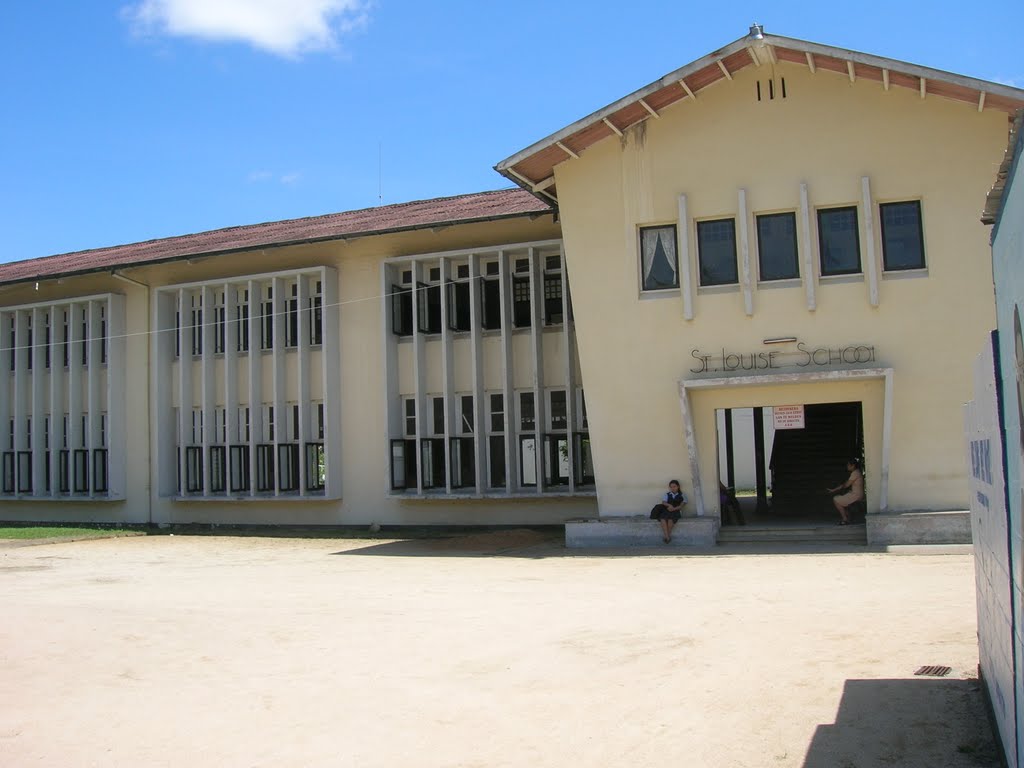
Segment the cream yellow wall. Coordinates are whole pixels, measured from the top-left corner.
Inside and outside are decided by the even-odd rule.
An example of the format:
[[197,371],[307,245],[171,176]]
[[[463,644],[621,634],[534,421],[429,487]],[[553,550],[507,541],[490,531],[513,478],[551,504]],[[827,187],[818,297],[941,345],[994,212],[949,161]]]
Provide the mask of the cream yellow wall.
[[[148,291],[144,288],[112,277],[107,273],[57,281],[53,280],[34,283],[0,287],[0,305],[7,306],[68,300],[79,297],[109,293],[125,296],[125,325],[129,334],[125,341],[126,380],[125,385],[125,469],[126,499],[117,501],[84,501],[80,499],[24,501],[5,501],[0,504],[0,519],[19,521],[43,521],[147,523],[150,518],[149,458],[150,454],[150,420],[148,414],[148,332],[149,324]],[[100,386],[105,386],[105,379],[101,376]]]
[[[267,501],[176,501],[161,496],[148,482],[157,465],[150,458],[150,367],[148,339],[150,316],[146,290],[104,274],[41,282],[38,292],[32,284],[0,288],[0,305],[8,306],[110,292],[126,295],[127,350],[127,500],[123,502],[60,502],[4,503],[1,515],[6,520],[83,520],[123,522],[328,525],[351,524],[543,524],[594,513],[594,499],[405,501],[388,497],[388,446],[386,429],[381,288],[381,264],[385,258],[559,238],[560,230],[551,215],[545,215],[297,246],[266,249],[123,270],[123,274],[154,288],[177,284],[326,265],[337,269],[339,302],[342,501],[297,500]],[[240,367],[239,391],[247,390],[247,366]],[[287,373],[288,392],[298,391],[293,370]],[[263,373],[265,392],[270,388],[269,360]],[[175,440],[172,435],[154,435],[157,440]],[[312,396],[318,398],[320,383],[314,384]],[[220,368],[215,381],[222,382]]]
[[[620,139],[608,139],[555,168],[564,242],[576,317],[580,361],[587,394],[601,515],[643,513],[669,477],[681,476],[686,487],[692,485],[676,383],[693,376],[691,349],[764,352],[763,338],[795,336],[812,347],[864,344],[876,347],[875,366],[895,369],[889,496],[890,510],[967,508],[960,404],[970,398],[971,360],[995,322],[986,230],[977,217],[1006,141],[1007,115],[898,88],[886,92],[880,84],[783,63],[774,67],[776,91],[785,76],[787,99],[756,101],[757,78],[765,95],[772,67],[750,68],[662,112]],[[678,222],[678,195],[687,195],[691,256],[696,262],[695,219],[737,216],[740,189],[746,189],[754,284],[752,317],[746,314],[740,289],[694,289],[694,319],[685,321],[680,293],[655,297],[639,294],[638,226]],[[754,214],[786,210],[799,212],[801,182],[808,185],[813,262],[818,263],[814,208],[858,204],[864,277],[816,280],[817,309],[809,312],[804,285],[757,286]],[[869,305],[861,178],[870,177],[879,271],[878,202],[921,199],[928,275],[883,276],[879,281],[879,307]],[[698,396],[697,435],[705,473],[715,466],[713,397]],[[822,390],[808,389],[795,402],[814,402]],[[865,438],[877,441],[881,424],[870,424]],[[869,452],[868,477],[880,470]]]

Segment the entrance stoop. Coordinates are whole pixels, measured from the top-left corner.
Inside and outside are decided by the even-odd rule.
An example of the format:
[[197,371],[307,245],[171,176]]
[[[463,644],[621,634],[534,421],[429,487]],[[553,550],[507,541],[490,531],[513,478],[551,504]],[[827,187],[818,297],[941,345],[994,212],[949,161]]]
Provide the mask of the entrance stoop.
[[970,511],[923,511],[866,515],[867,542],[872,545],[960,544],[972,544]]
[[565,543],[567,548],[606,547],[655,547],[710,548],[715,546],[720,522],[716,516],[684,517],[674,526],[672,542],[667,545],[662,542],[662,534],[659,522],[646,516],[612,517],[596,519],[572,519],[565,522]]
[[723,544],[750,543],[813,543],[817,544],[836,543],[855,545],[863,545],[867,543],[866,528],[865,524],[842,526],[838,526],[833,523],[788,523],[778,524],[735,526],[722,527],[718,535],[718,543]]

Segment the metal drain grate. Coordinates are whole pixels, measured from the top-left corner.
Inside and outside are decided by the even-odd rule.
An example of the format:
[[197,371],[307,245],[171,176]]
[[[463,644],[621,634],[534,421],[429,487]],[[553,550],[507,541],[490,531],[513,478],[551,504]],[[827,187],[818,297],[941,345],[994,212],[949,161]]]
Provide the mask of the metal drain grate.
[[951,672],[951,667],[936,665],[929,666],[922,666],[914,672],[914,676],[926,676],[943,677],[947,675]]

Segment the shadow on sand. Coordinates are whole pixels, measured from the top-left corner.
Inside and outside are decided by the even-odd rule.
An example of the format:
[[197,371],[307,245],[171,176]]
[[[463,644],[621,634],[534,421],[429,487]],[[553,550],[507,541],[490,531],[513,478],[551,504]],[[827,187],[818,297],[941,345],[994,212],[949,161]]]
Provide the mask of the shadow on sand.
[[[818,725],[803,764],[804,768],[864,768],[868,766],[988,766],[996,768],[1002,764],[985,711],[979,682],[975,679],[942,679],[921,677],[912,679],[847,680],[834,723]],[[922,665],[933,664],[935,660],[922,660]]]

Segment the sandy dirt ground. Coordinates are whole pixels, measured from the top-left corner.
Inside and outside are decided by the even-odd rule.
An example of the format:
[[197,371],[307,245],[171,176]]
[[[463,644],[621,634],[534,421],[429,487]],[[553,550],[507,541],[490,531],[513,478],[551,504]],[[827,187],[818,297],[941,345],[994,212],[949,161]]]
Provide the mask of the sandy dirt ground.
[[[0,766],[275,766],[674,766],[810,766],[817,768],[997,765],[978,684],[973,565],[969,555],[839,553],[752,555],[720,548],[712,555],[567,551],[543,532],[516,531],[417,541],[314,539],[164,535],[27,546],[0,545]],[[942,679],[914,677],[921,665],[950,665],[952,674]]]

